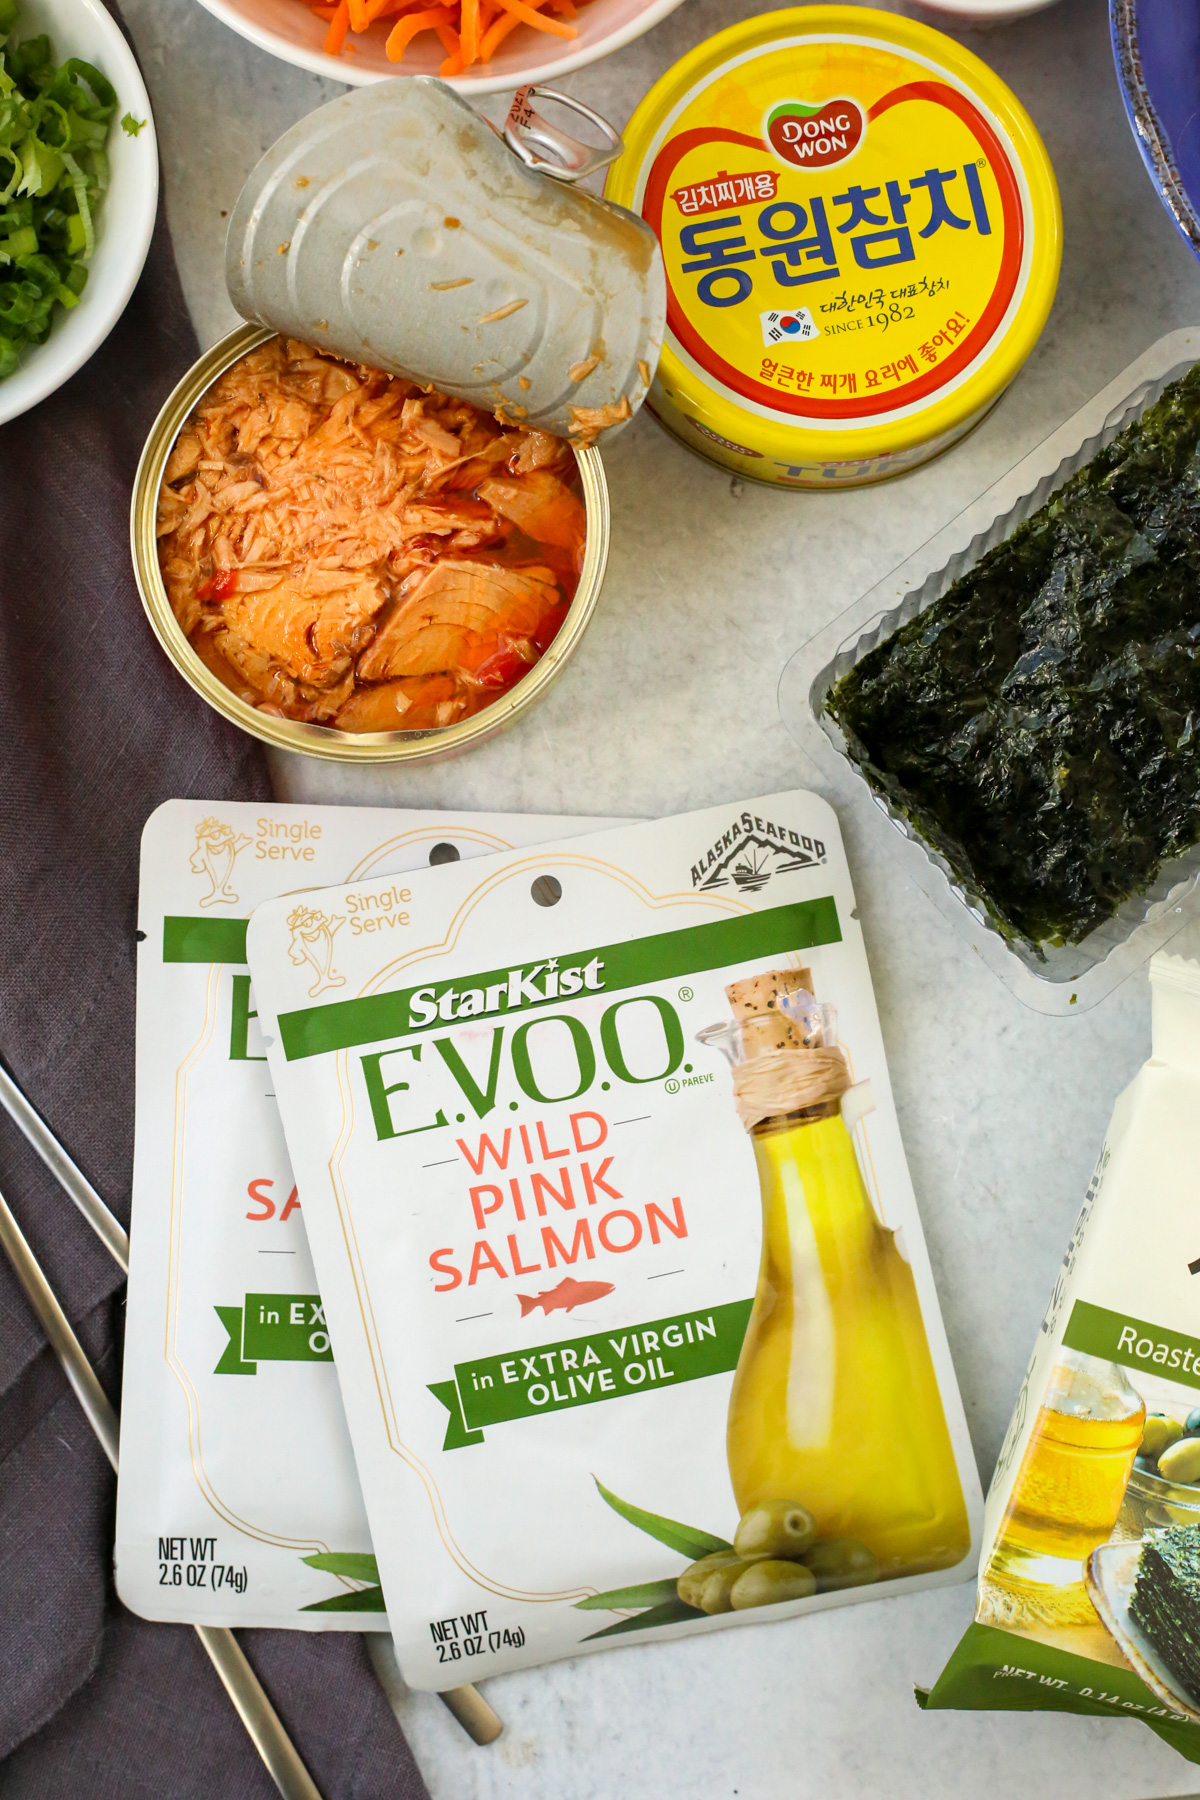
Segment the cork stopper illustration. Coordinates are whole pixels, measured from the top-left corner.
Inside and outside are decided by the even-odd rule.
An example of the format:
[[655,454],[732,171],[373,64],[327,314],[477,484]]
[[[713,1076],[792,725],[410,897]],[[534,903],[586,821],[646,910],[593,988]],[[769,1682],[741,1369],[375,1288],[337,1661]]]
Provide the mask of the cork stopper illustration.
[[[798,1049],[811,1047],[813,1026],[820,1026],[819,1010],[816,1005],[811,970],[770,970],[732,983],[725,988],[735,1020],[742,1022],[750,1020],[762,1021],[743,1034],[743,1046],[747,1057],[764,1055],[775,1049]],[[796,996],[803,996],[814,1004],[808,1006]]]
[[816,1000],[811,971],[804,969],[771,969],[727,985],[726,990],[734,1018],[699,1032],[700,1041],[719,1047],[732,1064],[734,1100],[741,1121],[748,1131],[770,1118],[810,1108],[835,1105],[852,1083],[846,1055],[838,1042],[834,1007]]

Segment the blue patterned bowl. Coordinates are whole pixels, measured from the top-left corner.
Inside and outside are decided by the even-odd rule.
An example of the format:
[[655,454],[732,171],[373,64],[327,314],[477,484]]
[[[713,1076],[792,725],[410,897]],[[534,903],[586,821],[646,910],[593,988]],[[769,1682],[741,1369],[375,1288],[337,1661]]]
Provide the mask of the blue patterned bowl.
[[1110,26],[1117,73],[1128,118],[1145,165],[1171,217],[1194,253],[1200,259],[1200,11],[1195,0],[1110,0]]

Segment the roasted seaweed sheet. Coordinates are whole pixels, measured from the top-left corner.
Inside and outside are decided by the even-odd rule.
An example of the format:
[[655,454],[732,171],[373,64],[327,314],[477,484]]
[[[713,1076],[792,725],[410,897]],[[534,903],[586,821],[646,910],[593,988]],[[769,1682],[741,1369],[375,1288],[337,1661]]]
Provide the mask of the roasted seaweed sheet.
[[1147,1538],[1141,1555],[1130,1611],[1194,1706],[1200,1702],[1200,1528],[1193,1526],[1171,1528]]
[[983,899],[1002,930],[1031,944],[1078,942],[1153,880],[1164,860],[1200,839],[1200,368],[1198,364],[942,597],[860,659],[825,701],[868,781],[944,856],[961,880]]

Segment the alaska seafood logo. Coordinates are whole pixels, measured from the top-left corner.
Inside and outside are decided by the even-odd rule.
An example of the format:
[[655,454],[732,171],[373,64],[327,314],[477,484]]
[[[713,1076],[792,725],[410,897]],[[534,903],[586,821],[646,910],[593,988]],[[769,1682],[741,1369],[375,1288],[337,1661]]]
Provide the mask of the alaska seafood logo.
[[739,891],[756,893],[774,876],[824,864],[827,859],[826,845],[819,840],[753,815],[744,812],[691,869],[692,889],[703,891],[732,886]]
[[342,987],[345,983],[345,977],[337,973],[333,966],[333,937],[345,921],[341,915],[326,916],[321,910],[298,904],[289,915],[287,921],[291,936],[289,946],[290,961],[298,967],[308,964],[316,979],[308,991],[310,997],[315,997],[330,988]]
[[251,841],[248,836],[236,835],[231,827],[221,822],[213,815],[201,820],[196,829],[196,846],[189,863],[192,873],[209,878],[210,890],[198,902],[202,908],[224,903],[237,904],[239,897],[230,884],[236,858]]
[[859,103],[847,96],[814,105],[796,100],[788,100],[773,108],[766,118],[765,135],[768,145],[783,161],[800,168],[826,168],[846,160],[857,150],[866,130],[866,115]]

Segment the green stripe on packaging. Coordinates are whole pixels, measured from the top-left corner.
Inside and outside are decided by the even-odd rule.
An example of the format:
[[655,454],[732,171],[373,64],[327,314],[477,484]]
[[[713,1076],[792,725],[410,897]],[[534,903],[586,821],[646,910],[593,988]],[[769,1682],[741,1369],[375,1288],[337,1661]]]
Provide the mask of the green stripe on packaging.
[[1121,1669],[1003,1629],[971,1623],[930,1692],[920,1697],[924,1709],[1063,1710],[1091,1713],[1118,1710],[1147,1712],[1159,1704],[1129,1668]]
[[333,1357],[320,1294],[247,1293],[241,1306],[234,1307],[218,1305],[214,1308],[229,1338],[214,1371],[222,1375],[256,1375],[260,1361],[308,1361],[331,1362]]
[[1200,1389],[1200,1339],[1121,1313],[1076,1300],[1063,1338],[1064,1347],[1128,1367],[1161,1375],[1181,1384]]
[[[735,1370],[753,1303],[747,1299],[652,1320],[643,1324],[511,1351],[455,1365],[454,1380],[430,1384],[430,1390],[450,1413],[444,1451],[482,1442],[483,1428],[639,1394]],[[529,1300],[554,1301],[557,1290]]]
[[1200,1728],[1162,1705],[1133,1672],[1066,1651],[1032,1637],[972,1623],[930,1692],[917,1691],[918,1704],[927,1709],[1040,1711],[1051,1710],[1096,1716],[1134,1718],[1143,1722],[1191,1762],[1200,1761]]
[[246,964],[246,939],[248,920],[167,915],[163,923],[163,963],[215,963]]
[[247,1293],[243,1303],[242,1355],[246,1362],[279,1361],[332,1361],[333,1357],[320,1294]]
[[[675,931],[656,934],[558,956],[559,971],[585,967],[597,959],[603,964],[603,995],[717,968],[842,941],[835,900],[829,896]],[[421,1025],[410,1024],[410,1004],[414,993],[451,984],[426,981],[416,987],[282,1013],[279,1018],[280,1038],[288,1062],[360,1045],[446,1028],[440,1017]],[[511,967],[453,978],[457,990],[508,984]],[[541,1006],[571,1004],[571,998],[552,996],[520,1006],[521,1017]],[[504,1018],[505,1011],[482,1015]]]

